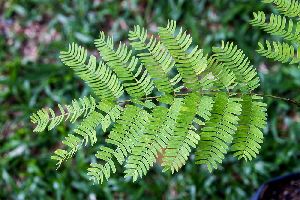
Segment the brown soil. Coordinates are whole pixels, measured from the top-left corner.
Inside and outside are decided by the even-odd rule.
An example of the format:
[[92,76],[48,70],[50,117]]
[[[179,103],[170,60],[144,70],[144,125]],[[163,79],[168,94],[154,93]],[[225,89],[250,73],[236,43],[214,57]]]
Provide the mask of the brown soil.
[[298,176],[296,179],[284,180],[279,182],[268,184],[264,189],[261,196],[260,197],[261,200],[300,200],[300,180]]

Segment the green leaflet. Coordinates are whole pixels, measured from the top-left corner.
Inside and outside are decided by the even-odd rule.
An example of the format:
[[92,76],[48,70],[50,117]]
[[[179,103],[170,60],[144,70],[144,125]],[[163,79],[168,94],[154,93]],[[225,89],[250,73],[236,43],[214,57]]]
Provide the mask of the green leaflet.
[[264,12],[260,11],[256,13],[255,12],[253,13],[254,17],[250,22],[251,25],[258,27],[262,29],[268,33],[275,36],[281,36],[286,40],[290,41],[299,42],[300,40],[300,23],[298,22],[296,23],[291,19],[288,20],[287,18],[280,15],[271,14],[269,21],[268,23]]
[[166,148],[170,138],[174,133],[175,125],[178,118],[181,107],[183,103],[181,98],[176,98],[169,109],[159,106],[155,107],[152,113],[152,116],[148,123],[147,128],[144,135],[140,138],[136,146],[132,150],[132,154],[128,158],[127,165],[126,163],[125,177],[132,176],[134,181],[139,177],[146,175],[147,171],[152,167],[157,157],[159,152],[162,153],[163,149]]
[[[86,145],[89,140],[90,140],[92,146],[97,140],[95,128],[99,125],[100,121],[103,117],[103,115],[95,111],[93,111],[88,117],[83,120],[80,124],[74,131],[77,134],[83,137],[84,138],[82,139],[86,141]],[[77,151],[80,147],[83,141],[82,141],[81,137],[76,136],[72,134],[68,134],[68,136],[64,139],[62,143],[66,145],[70,149],[69,151],[61,149],[59,149],[55,151],[53,157],[52,155],[50,159],[57,160],[57,167],[59,168],[63,161],[68,159],[72,157]]]
[[166,28],[160,27],[159,30],[159,35],[163,44],[164,44],[169,51],[175,61],[178,72],[182,76],[182,80],[187,88],[194,90],[198,90],[201,86],[199,82],[197,75],[201,74],[207,66],[207,62],[202,50],[198,48],[198,46],[194,47],[189,53],[188,50],[192,42],[191,36],[187,34],[181,28],[179,33],[175,35],[176,25],[176,21],[170,20]]
[[105,115],[101,121],[100,120],[101,127],[104,133],[105,132],[106,132],[108,128],[111,124],[111,123],[116,121],[120,116],[123,111],[123,109],[121,106],[117,105],[112,102],[108,101],[103,101],[97,105],[97,107],[101,112],[105,114]]
[[123,81],[124,88],[130,96],[136,97],[140,97],[148,95],[152,92],[153,88],[153,83],[148,75],[147,76],[148,72],[141,67],[143,66],[138,66],[138,59],[132,55],[132,51],[128,49],[126,45],[120,43],[116,51],[114,48],[113,40],[110,36],[106,38],[103,32],[100,32],[100,38],[95,40],[95,44],[101,55],[104,61],[106,61],[108,66],[116,73],[119,79]]
[[239,118],[240,118],[239,125],[235,134],[231,150],[235,152],[234,155],[238,157],[238,159],[244,158],[246,160],[252,160],[259,153],[260,145],[263,141],[263,134],[260,129],[264,128],[266,124],[266,104],[261,102],[261,97],[245,95],[242,97],[243,101],[241,102],[242,108],[242,112]]
[[238,84],[240,90],[245,91],[251,91],[255,89],[259,86],[259,79],[256,72],[255,68],[251,65],[249,60],[245,55],[242,50],[238,49],[238,47],[232,43],[227,42],[226,45],[223,40],[222,42],[222,46],[220,47],[213,47],[212,51],[214,52],[213,56],[216,60],[216,61],[224,63],[224,67],[230,69],[233,73]]
[[241,105],[238,103],[240,99],[233,98],[229,98],[228,94],[222,93],[218,93],[215,97],[213,106],[210,118],[202,129],[200,135],[200,140],[197,147],[196,158],[196,164],[205,164],[211,172],[213,168],[217,169],[218,163],[221,163],[224,158],[224,154],[226,154],[228,150],[228,145],[232,143],[233,137],[237,128],[236,126],[238,123],[239,118],[238,117],[241,113]]
[[300,15],[300,3],[296,0],[262,0],[263,3],[271,3],[275,4],[276,8],[283,14],[288,17],[299,17]]
[[164,155],[162,166],[164,166],[164,171],[169,170],[169,168],[172,172],[177,171],[184,165],[191,151],[191,147],[195,148],[197,143],[199,139],[199,135],[191,128],[192,123],[195,117],[197,111],[197,107],[200,101],[200,95],[194,93],[190,93],[183,101],[183,105],[180,109],[178,119],[175,125],[174,133],[169,140]]
[[228,69],[229,68],[224,67],[224,63],[216,61],[216,59],[211,57],[210,57],[208,61],[208,66],[207,70],[206,70],[208,74],[211,73],[215,78],[213,81],[214,86],[221,89],[224,88],[228,90],[233,88],[235,87],[237,83],[235,81],[236,79],[234,73]]
[[213,107],[213,102],[214,104],[213,98],[208,96],[201,96],[199,104],[197,106],[196,113],[196,117],[194,118],[194,122],[199,126],[205,125],[205,121],[207,121],[209,120],[211,115],[211,111]]
[[102,102],[97,106],[102,112],[102,113],[95,111],[91,112],[74,130],[74,134],[70,134],[61,142],[68,147],[69,151],[61,149],[56,150],[51,158],[58,161],[57,166],[60,167],[61,163],[65,160],[70,158],[76,153],[83,143],[87,144],[90,140],[92,146],[97,142],[96,129],[100,124],[104,133],[108,127],[111,123],[116,121],[120,116],[123,109],[120,106],[103,102]]
[[256,51],[259,53],[263,56],[270,58],[276,61],[283,63],[295,64],[295,63],[299,64],[300,60],[300,57],[299,50],[298,48],[295,55],[295,50],[293,46],[283,42],[275,42],[275,40],[272,44],[268,41],[266,41],[266,47],[261,43],[257,44],[259,45],[259,49]]
[[100,62],[98,68],[97,66],[96,57],[91,55],[88,64],[86,64],[87,56],[87,50],[80,46],[74,43],[72,43],[69,47],[68,51],[64,51],[60,52],[60,58],[65,65],[70,67],[74,70],[76,75],[77,75],[89,85],[92,89],[95,94],[101,99],[118,98],[123,94],[123,87],[120,83],[118,77],[102,62]]
[[33,131],[37,132],[41,132],[45,130],[48,125],[48,130],[52,129],[59,124],[64,120],[65,121],[69,120],[72,124],[73,123],[81,116],[85,117],[95,110],[96,104],[95,99],[91,96],[89,97],[79,98],[79,100],[74,99],[70,105],[63,106],[59,104],[58,106],[60,114],[56,114],[55,111],[50,108],[48,109],[42,109],[38,111],[31,116],[31,122],[36,125],[35,129]]
[[148,43],[146,42],[147,38],[147,31],[139,26],[135,26],[133,31],[129,31],[129,39],[131,44],[138,53],[137,55],[140,59],[147,69],[151,77],[155,77],[154,84],[158,90],[166,93],[170,93],[174,91],[172,85],[175,85],[180,79],[177,80],[177,82],[173,82],[169,78],[168,74],[173,67],[175,63],[172,57],[164,46],[156,39],[152,35]]
[[88,174],[94,181],[102,183],[104,178],[108,179],[110,177],[111,173],[115,173],[116,171],[115,165],[113,159],[114,158],[118,161],[119,165],[124,163],[125,159],[132,150],[145,130],[145,126],[149,119],[150,115],[145,111],[137,107],[129,105],[125,108],[121,118],[117,121],[115,126],[110,133],[108,138],[106,139],[106,143],[111,144],[116,148],[101,147],[96,156],[97,158],[104,161],[104,164],[102,165],[98,163],[92,163],[90,168],[88,170]]
[[253,13],[254,18],[250,22],[250,24],[263,30],[272,35],[278,36],[282,38],[285,42],[281,41],[273,41],[267,40],[264,42],[258,42],[259,49],[256,51],[260,54],[275,61],[278,61],[282,63],[297,64],[299,67],[300,58],[299,53],[300,31],[300,25],[298,21],[296,22],[291,18],[300,16],[300,3],[295,0],[264,0],[261,2],[268,3],[273,3],[275,6],[284,16],[271,14],[268,21],[266,14],[262,11],[256,12],[258,13]]
[[161,138],[163,134],[159,134],[164,121],[167,117],[168,109],[163,107],[158,106],[153,110],[152,115],[147,126],[147,129],[143,135],[139,139],[137,145],[133,147],[132,153],[128,158],[128,160],[125,166],[127,168],[124,173],[127,174],[124,176],[132,176],[134,181],[140,176],[146,175],[147,172],[156,160],[158,150],[161,151],[161,147],[160,142],[164,147],[164,143],[167,138],[162,138],[163,140],[159,142],[159,138],[155,135],[160,135]]

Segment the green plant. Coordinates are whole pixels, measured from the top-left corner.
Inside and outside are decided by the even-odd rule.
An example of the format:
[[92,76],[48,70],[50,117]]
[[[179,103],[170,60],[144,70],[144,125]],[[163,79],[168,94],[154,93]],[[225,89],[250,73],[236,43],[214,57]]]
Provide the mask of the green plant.
[[273,3],[281,15],[275,14],[272,13],[268,20],[266,15],[263,11],[255,12],[253,13],[254,17],[250,22],[253,26],[259,27],[261,29],[274,36],[277,36],[283,39],[283,41],[272,41],[266,40],[265,45],[260,42],[258,44],[260,48],[256,51],[260,54],[268,58],[284,63],[295,64],[299,65],[300,59],[300,51],[299,47],[300,37],[300,23],[294,18],[300,17],[300,3],[295,0],[264,0],[261,2],[268,3]]
[[116,164],[125,166],[125,176],[133,177],[133,182],[139,177],[143,177],[156,161],[158,156],[162,154],[162,161],[163,171],[178,171],[186,162],[194,147],[196,150],[194,159],[196,164],[206,164],[210,172],[221,163],[230,146],[235,156],[239,159],[252,160],[258,153],[263,137],[261,130],[265,126],[266,116],[266,104],[261,102],[262,97],[251,92],[259,86],[259,79],[255,70],[243,52],[232,43],[222,43],[222,47],[214,47],[212,56],[204,56],[202,49],[192,46],[192,37],[181,29],[177,31],[175,21],[170,21],[167,26],[159,28],[160,41],[153,36],[149,38],[147,31],[139,26],[135,26],[133,31],[129,31],[129,39],[134,51],[129,49],[125,44],[120,43],[117,49],[114,48],[113,38],[105,36],[103,31],[95,42],[103,61],[97,64],[95,56],[91,56],[87,63],[87,50],[76,44],[69,45],[68,51],[62,51],[60,57],[63,63],[73,69],[77,75],[87,83],[93,91],[96,97],[86,97],[73,101],[71,105],[58,105],[58,110],[43,109],[32,115],[31,120],[37,127],[33,130],[41,133],[46,127],[50,130],[64,120],[68,120],[72,123],[80,117],[84,118],[80,124],[63,141],[67,149],[58,149],[51,158],[58,161],[58,167],[65,160],[71,157],[84,143],[94,145],[97,141],[96,130],[98,126],[105,133],[109,133],[104,143],[95,155],[101,162],[92,163],[87,173],[95,182],[102,182],[116,172]]

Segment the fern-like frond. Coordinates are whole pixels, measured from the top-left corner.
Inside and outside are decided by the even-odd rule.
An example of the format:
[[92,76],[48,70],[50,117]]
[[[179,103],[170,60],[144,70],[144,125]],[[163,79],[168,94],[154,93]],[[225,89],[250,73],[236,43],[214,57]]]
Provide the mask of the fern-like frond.
[[60,58],[65,65],[70,67],[74,70],[76,75],[77,75],[88,84],[96,95],[102,99],[119,98],[123,93],[123,87],[120,82],[115,73],[113,72],[102,62],[99,63],[98,68],[97,66],[96,57],[92,55],[89,59],[88,64],[86,64],[87,56],[87,50],[80,46],[72,42],[69,46],[68,51],[64,51],[60,52]]
[[194,90],[201,88],[197,75],[201,74],[207,67],[207,63],[206,58],[203,53],[203,50],[198,48],[198,46],[195,47],[189,52],[190,45],[191,47],[192,40],[191,36],[185,32],[181,28],[178,34],[176,34],[176,22],[172,20],[168,22],[167,27],[159,27],[159,35],[161,40],[164,45],[169,51],[171,55],[175,61],[177,69],[183,79],[182,80],[187,88]]
[[300,17],[300,3],[296,0],[262,0],[262,2],[267,3],[271,3],[275,4],[276,8],[283,14],[288,17]]
[[295,64],[299,64],[300,60],[300,53],[298,48],[295,54],[295,50],[293,46],[283,42],[273,42],[272,44],[268,41],[266,41],[266,47],[261,43],[257,44],[259,45],[259,50],[258,48],[257,52],[266,57],[283,63]]
[[152,115],[144,135],[140,137],[139,141],[135,147],[133,148],[132,153],[129,157],[126,166],[125,177],[133,177],[133,182],[139,177],[146,175],[147,171],[152,167],[158,155],[158,153],[162,153],[163,149],[167,147],[168,142],[170,138],[174,133],[175,126],[177,119],[178,121],[179,112],[183,103],[182,98],[175,98],[170,108],[168,109],[164,107],[158,106],[153,110]]
[[140,97],[149,95],[152,91],[154,87],[151,79],[148,74],[147,70],[143,69],[142,65],[139,65],[138,60],[135,56],[132,55],[132,51],[128,49],[128,47],[124,44],[120,43],[116,51],[114,48],[113,38],[109,37],[106,38],[104,33],[100,31],[100,38],[95,40],[95,44],[101,55],[103,59],[112,70],[116,73],[119,79],[123,81],[124,86],[129,95],[137,98]]
[[[97,140],[95,127],[99,125],[100,121],[103,117],[103,115],[95,111],[94,111],[88,116],[86,117],[74,131],[74,132],[83,137],[86,142],[86,143],[90,140],[92,146]],[[72,157],[82,145],[83,141],[80,137],[76,136],[73,134],[68,134],[68,136],[64,139],[62,143],[66,145],[68,148],[68,150],[58,149],[54,152],[54,155],[50,158],[57,161],[57,167],[59,168],[63,161],[64,161]]]
[[168,113],[168,108],[158,106],[154,109],[145,133],[139,140],[136,146],[132,150],[132,154],[128,158],[127,164],[125,165],[126,169],[124,173],[125,173],[125,177],[133,177],[133,182],[140,176],[146,175],[147,172],[156,160],[157,152],[161,151],[161,147],[160,142],[164,145],[166,138],[161,138],[162,136],[159,131],[163,126]]
[[103,101],[97,105],[97,108],[105,115],[101,121],[100,120],[101,128],[104,131],[102,132],[106,132],[110,125],[118,119],[123,111],[123,107],[119,106],[119,105],[109,101]]
[[101,147],[99,151],[97,152],[96,157],[105,162],[102,164],[96,163],[92,163],[88,171],[88,175],[96,182],[103,182],[104,176],[107,180],[110,177],[111,173],[115,173],[115,168],[114,159],[116,159],[121,166],[128,155],[132,150],[137,143],[139,139],[143,134],[145,130],[146,124],[148,123],[150,116],[147,112],[135,106],[129,105],[125,109],[120,119],[116,123],[114,127],[110,133],[108,138],[106,139],[106,143],[115,146],[111,148],[107,147]]
[[81,136],[85,142],[85,146],[90,140],[91,145],[95,144],[97,141],[96,132],[96,128],[100,123],[104,117],[101,113],[94,111],[88,117],[84,119],[83,120],[80,124],[73,132]]
[[218,163],[222,163],[224,156],[228,150],[228,145],[232,143],[233,137],[237,128],[236,126],[238,123],[239,118],[238,117],[241,113],[241,105],[238,103],[241,99],[231,98],[225,93],[218,93],[215,97],[210,119],[205,123],[205,127],[202,128],[200,135],[200,140],[197,147],[195,162],[197,164],[206,164],[210,172],[213,168],[218,168]]
[[37,132],[41,132],[45,130],[48,125],[48,130],[52,129],[63,121],[67,121],[68,120],[72,123],[73,123],[81,116],[85,117],[95,110],[96,106],[96,104],[95,99],[91,96],[89,97],[79,98],[79,100],[74,99],[70,105],[63,106],[59,104],[58,105],[59,111],[58,115],[52,108],[46,109],[42,109],[38,111],[31,116],[31,122],[36,125],[35,129],[33,131]]
[[59,168],[63,161],[64,161],[72,157],[77,151],[80,147],[82,142],[80,138],[77,137],[72,134],[68,134],[68,136],[64,139],[63,144],[67,145],[70,149],[71,150],[58,149],[53,153],[55,154],[51,156],[51,160],[52,159],[57,161],[56,166],[57,164],[57,169]]
[[[254,17],[249,23],[254,26],[258,27],[263,30],[272,35],[281,37],[284,41],[272,41],[265,40],[266,46],[260,42],[258,44],[260,48],[256,51],[260,54],[275,61],[278,61],[282,63],[297,64],[299,65],[300,59],[299,53],[300,33],[300,24],[298,21],[294,22],[293,19],[288,19],[288,17],[300,17],[300,3],[295,0],[263,0],[264,3],[274,3],[276,8],[285,16],[271,14],[268,21],[266,14],[262,11],[256,12],[258,13],[253,13]],[[294,53],[297,52],[297,55]]]
[[224,41],[223,40],[222,42],[222,46],[220,47],[213,47],[212,51],[214,52],[213,56],[216,60],[217,61],[223,63],[223,66],[231,70],[236,78],[236,83],[238,83],[239,88],[243,91],[251,91],[255,89],[259,86],[259,78],[255,69],[250,63],[249,59],[247,58],[241,49],[238,49],[238,47],[232,43],[227,42],[226,45]]
[[240,117],[239,125],[236,132],[231,149],[235,152],[234,155],[238,157],[238,159],[244,158],[246,160],[252,160],[259,153],[260,145],[263,141],[263,134],[261,130],[265,127],[266,123],[266,104],[259,101],[263,98],[256,96],[245,95],[242,97],[243,101],[241,102],[242,108],[242,112]]
[[206,124],[204,123],[209,120],[211,115],[211,109],[212,111],[214,101],[212,97],[206,96],[202,96],[196,110],[196,117],[194,119],[194,124],[195,122],[198,126],[202,126]]
[[212,80],[207,79],[216,87],[219,88],[226,88],[227,90],[231,89],[235,87],[237,83],[235,81],[236,79],[234,73],[228,68],[226,68],[222,62],[218,62],[215,58],[211,57],[208,60],[208,66],[206,70],[207,75],[205,76],[209,76],[211,72],[211,75],[215,78]]
[[165,151],[162,166],[164,166],[164,171],[171,170],[172,172],[177,171],[185,164],[191,151],[191,147],[195,148],[197,143],[200,138],[198,134],[196,133],[192,124],[195,117],[197,113],[197,108],[200,101],[200,95],[198,94],[192,93],[184,98],[183,105],[180,110],[178,119],[176,125],[175,123],[175,128],[173,136],[169,139],[167,147]]
[[140,59],[147,69],[150,75],[154,79],[154,83],[158,90],[162,92],[169,93],[173,92],[174,90],[172,86],[181,80],[180,79],[174,83],[169,80],[169,73],[173,67],[175,63],[172,57],[164,46],[156,39],[152,35],[147,43],[147,30],[139,26],[135,26],[133,31],[129,31],[129,39],[131,42],[131,44],[138,53],[137,55]]
[[[112,37],[106,37],[102,31],[99,38],[95,40],[95,44],[103,60],[97,65],[96,56],[90,56],[87,62],[87,50],[74,43],[70,45],[68,50],[61,52],[60,59],[91,87],[97,98],[98,102],[92,97],[73,100],[72,104],[66,106],[58,105],[57,112],[51,109],[43,109],[32,115],[31,120],[36,126],[35,131],[42,131],[46,128],[51,129],[63,121],[68,119],[73,122],[82,116],[82,120],[72,133],[67,135],[63,141],[64,148],[56,150],[51,158],[57,161],[58,167],[64,161],[74,155],[83,145],[100,143],[96,131],[108,133],[95,155],[96,161],[90,164],[88,174],[94,182],[101,183],[117,171],[117,165],[125,166],[125,177],[131,177],[134,182],[140,177],[145,176],[155,162],[161,163],[164,171],[176,172],[186,163],[193,148],[196,148],[195,162],[199,164],[206,164],[210,172],[221,163],[231,143],[235,156],[249,160],[256,156],[262,140],[262,134],[261,129],[265,126],[266,114],[266,107],[256,95],[248,95],[260,85],[257,73],[241,49],[233,44],[223,42],[221,47],[213,47],[213,54],[209,57],[203,54],[203,50],[192,46],[192,37],[180,28],[177,32],[175,21],[169,21],[165,28],[159,28],[159,38],[155,36],[148,36],[147,30],[136,25],[133,30],[129,32],[129,40],[134,51],[121,42],[115,49]],[[282,35],[287,39],[294,40],[300,31],[300,28],[291,21],[287,25],[286,18],[273,16],[270,22],[266,22],[264,14],[259,13],[252,23],[275,35]],[[300,62],[299,56],[295,57],[292,46],[282,43],[274,43],[274,49],[267,41],[267,49],[261,48],[261,53],[267,56],[281,61],[293,63]]]
[[105,132],[112,122],[115,122],[120,116],[123,108],[118,105],[113,104],[109,102],[101,102],[96,106],[100,111],[94,111],[89,114],[74,130],[74,134],[70,134],[61,142],[68,147],[68,150],[59,149],[55,151],[53,156],[51,158],[57,161],[57,166],[59,167],[63,161],[72,157],[82,145],[83,143],[87,144],[90,140],[92,146],[97,142],[96,129],[100,124],[102,129]]
[[280,36],[284,38],[286,40],[294,42],[300,42],[300,24],[298,21],[296,24],[290,19],[288,20],[287,18],[280,15],[271,14],[269,21],[268,23],[264,12],[260,11],[256,13],[253,13],[254,17],[250,22],[253,26],[255,26],[259,27],[263,30],[272,35],[276,36]]

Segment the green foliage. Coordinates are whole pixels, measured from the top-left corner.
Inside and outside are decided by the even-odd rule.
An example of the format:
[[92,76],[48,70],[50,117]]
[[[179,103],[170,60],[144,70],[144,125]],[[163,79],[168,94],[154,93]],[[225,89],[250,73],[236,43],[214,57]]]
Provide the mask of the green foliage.
[[[241,105],[237,102],[241,99],[233,98],[229,98],[227,94],[223,93],[218,93],[215,97],[215,101],[211,113],[210,119],[206,122],[205,127],[201,130],[200,137],[199,147],[196,153],[196,164],[206,164],[209,170],[212,171],[212,168],[217,168],[219,163],[221,163],[225,156],[228,150],[228,144],[232,144],[233,137],[236,131],[239,118],[238,116],[241,114]],[[254,133],[251,132],[250,135]]]
[[[115,51],[112,37],[107,37],[100,31],[100,38],[95,40],[95,44],[100,53],[102,60],[96,69],[96,57],[92,56],[86,66],[87,51],[82,47],[73,43],[67,52],[62,52],[60,57],[65,64],[73,69],[77,75],[87,82],[100,100],[97,105],[86,100],[82,100],[82,107],[78,106],[72,110],[67,106],[69,113],[75,112],[72,122],[85,112],[83,121],[78,125],[73,134],[69,134],[63,141],[69,150],[58,149],[51,158],[58,161],[58,167],[65,160],[71,157],[81,146],[83,142],[93,145],[97,142],[96,128],[101,125],[103,132],[109,132],[105,142],[96,153],[97,162],[92,162],[87,173],[94,182],[103,183],[104,179],[108,180],[118,167],[125,165],[125,177],[132,177],[134,182],[139,177],[145,176],[161,154],[163,171],[176,172],[185,165],[193,149],[196,149],[195,160],[197,164],[206,164],[210,172],[221,163],[234,139],[235,157],[249,159],[250,154],[253,158],[258,152],[262,138],[260,130],[264,125],[266,118],[263,117],[266,109],[259,101],[254,103],[246,98],[239,98],[240,94],[247,95],[252,98],[251,92],[260,85],[256,72],[243,52],[231,43],[222,43],[222,47],[213,47],[213,54],[209,59],[203,54],[203,50],[192,46],[192,37],[180,28],[178,33],[175,21],[169,21],[166,27],[159,29],[160,42],[152,36],[147,43],[147,31],[139,26],[135,26],[134,30],[129,33],[130,42],[138,57],[124,44],[120,43]],[[50,120],[50,129],[61,122],[65,115],[62,106],[58,105],[61,112],[54,121],[53,109],[49,109],[50,118],[46,109],[42,110],[33,115],[32,122],[38,125],[35,131],[43,131]],[[254,109],[259,111],[252,112],[253,116],[243,117]],[[119,98],[122,93],[126,95],[126,99]],[[93,108],[87,113],[89,106]],[[242,128],[247,125],[248,129]]]
[[143,134],[146,128],[146,124],[148,123],[150,115],[145,111],[138,107],[129,105],[125,109],[123,113],[121,118],[116,122],[116,124],[110,133],[108,138],[106,139],[106,143],[110,144],[115,146],[115,148],[109,148],[104,146],[97,152],[96,157],[104,161],[105,164],[92,163],[90,168],[88,169],[89,173],[88,174],[95,180],[102,183],[103,179],[103,175],[107,180],[111,174],[116,172],[116,168],[113,160],[111,159],[115,158],[121,166],[123,164],[127,157],[131,152],[133,147],[138,143],[139,139]]
[[174,85],[180,81],[179,76],[172,77],[174,78],[169,80],[169,74],[175,63],[170,54],[164,46],[152,36],[147,43],[147,30],[139,26],[135,26],[133,31],[129,31],[129,37],[130,43],[135,50],[140,53],[137,54],[141,61],[149,72],[150,76],[157,78],[154,81],[156,87],[159,91],[167,93],[173,92],[174,88],[170,86]]
[[242,98],[241,106],[242,112],[240,118],[239,123],[233,143],[232,150],[236,152],[233,154],[239,158],[239,159],[243,158],[247,160],[251,160],[256,157],[260,148],[259,144],[263,142],[263,134],[260,129],[264,128],[266,124],[266,104],[256,100],[262,99],[260,97],[254,96],[244,95]]
[[[205,169],[189,161],[179,172],[172,175],[168,173],[161,173],[161,169],[156,163],[144,178],[133,183],[123,177],[120,167],[110,181],[101,185],[95,185],[84,175],[89,163],[94,160],[94,154],[105,136],[100,128],[97,132],[98,142],[91,147],[80,149],[73,158],[63,163],[58,173],[55,169],[55,163],[48,160],[55,148],[64,148],[61,142],[72,130],[73,124],[67,123],[41,135],[32,134],[32,126],[27,117],[39,107],[55,107],[56,103],[66,104],[74,98],[88,95],[92,90],[67,67],[64,67],[58,58],[60,49],[67,50],[66,41],[79,43],[95,56],[92,39],[98,37],[99,27],[109,34],[114,36],[115,41],[126,41],[128,29],[132,29],[136,23],[149,30],[148,34],[156,29],[157,25],[166,23],[166,19],[176,19],[181,26],[185,27],[193,38],[193,43],[198,44],[208,54],[212,46],[219,45],[221,40],[232,41],[242,49],[257,69],[262,82],[257,92],[299,100],[299,92],[294,88],[299,88],[299,70],[294,66],[286,68],[279,63],[272,67],[270,63],[266,63],[264,58],[252,52],[257,46],[256,40],[267,35],[258,29],[249,27],[248,20],[252,12],[262,10],[269,12],[271,6],[255,0],[234,1],[230,0],[196,0],[140,1],[130,0],[125,3],[118,1],[95,1],[88,3],[78,0],[72,2],[68,1],[46,0],[41,1],[7,0],[0,3],[1,32],[0,43],[0,77],[0,100],[1,104],[0,115],[0,172],[0,199],[86,199],[90,198],[105,199],[163,199],[249,199],[261,184],[275,176],[300,171],[298,159],[300,139],[299,135],[300,127],[298,121],[299,112],[295,105],[272,98],[263,98],[268,105],[268,126],[264,131],[264,143],[255,161],[245,163],[226,155],[220,168],[210,173]],[[31,52],[32,47],[38,51],[37,60],[27,62],[29,55],[23,52]],[[44,37],[54,33],[60,37],[50,41]],[[26,35],[22,30],[35,30],[42,27],[31,35]],[[22,28],[20,33],[19,24]]]
[[300,16],[300,3],[296,0],[264,0],[261,2],[268,3],[273,3],[277,9],[282,15],[271,14],[269,19],[263,11],[255,12],[253,13],[254,17],[250,22],[253,26],[258,27],[271,35],[279,37],[288,42],[276,41],[278,42],[266,40],[264,43],[258,42],[259,48],[257,51],[261,55],[279,62],[284,63],[295,64],[299,65],[300,60],[299,55],[300,28],[299,21],[293,19]]
[[131,176],[135,179],[139,176],[145,175],[150,168],[156,161],[158,155],[163,153],[163,151],[167,146],[171,136],[174,134],[175,125],[178,118],[179,112],[183,102],[181,98],[176,98],[172,104],[169,109],[161,106],[157,106],[153,111],[151,120],[149,126],[136,145],[132,150],[132,154],[128,158],[127,164],[125,165],[126,169],[125,172],[126,176]]
[[177,118],[173,133],[170,137],[167,147],[165,150],[162,165],[164,167],[164,171],[171,170],[173,174],[175,170],[178,171],[186,162],[191,151],[191,147],[196,148],[196,143],[197,145],[199,138],[199,134],[195,133],[195,129],[192,125],[194,119],[196,114],[198,105],[200,102],[200,94],[191,93],[185,97],[181,106],[179,109],[179,114]]
[[235,81],[237,85],[238,88],[243,91],[251,91],[255,89],[259,86],[259,78],[255,69],[250,63],[249,59],[246,57],[242,50],[238,49],[238,47],[232,43],[226,43],[225,45],[223,41],[222,46],[223,47],[214,47],[212,50],[214,54],[213,56],[217,62],[222,63],[224,64],[224,68],[229,70],[233,73],[236,80]]
[[87,64],[86,65],[87,54],[87,50],[80,46],[74,43],[69,46],[69,51],[60,53],[60,58],[65,65],[71,67],[79,77],[87,83],[89,87],[91,87],[94,93],[102,99],[115,98],[119,98],[123,93],[123,87],[120,85],[119,80],[115,74],[102,62],[99,63],[98,68],[97,65],[95,56],[91,56]]
[[148,75],[147,77],[148,72],[139,65],[138,60],[135,56],[132,56],[132,51],[128,49],[126,45],[120,43],[117,49],[118,50],[114,50],[113,38],[109,37],[105,38],[104,32],[100,32],[100,38],[95,40],[95,44],[101,55],[103,59],[107,64],[116,74],[123,83],[125,89],[129,95],[137,98],[143,96],[148,95],[152,92],[153,88],[153,83]]
[[274,3],[279,11],[283,14],[288,17],[299,17],[300,15],[300,3],[296,0],[263,0],[264,3]]
[[86,146],[89,140],[92,146],[97,142],[96,129],[100,124],[103,131],[105,131],[109,127],[111,123],[116,121],[120,116],[122,110],[124,110],[120,106],[105,102],[101,102],[97,107],[100,111],[94,111],[89,114],[77,127],[74,131],[77,135],[76,137],[74,134],[70,134],[61,142],[65,145],[70,149],[68,151],[61,149],[56,150],[51,158],[58,161],[57,163],[58,167],[60,166],[63,161],[73,156],[82,145],[84,142]]
[[96,104],[95,99],[91,96],[89,97],[79,98],[79,100],[74,100],[73,99],[72,104],[64,106],[63,106],[59,104],[58,106],[60,114],[56,114],[54,110],[50,108],[48,109],[43,109],[32,115],[31,118],[32,123],[37,124],[37,125],[34,130],[35,132],[39,132],[43,131],[48,125],[48,130],[52,129],[59,124],[64,120],[66,120],[65,121],[69,119],[71,123],[74,123],[82,114],[84,118],[85,117],[87,116],[92,112],[93,112],[96,106]]
[[190,52],[186,51],[191,47],[192,40],[191,36],[185,32],[184,33],[182,27],[179,32],[180,33],[175,34],[176,28],[176,21],[172,21],[164,28],[159,28],[159,35],[162,42],[169,51],[174,60],[176,64],[177,69],[182,78],[184,85],[188,88],[195,90],[200,88],[200,83],[198,80],[197,75],[201,74],[205,69],[207,65],[205,57],[203,55],[203,50],[198,48],[198,46],[194,47]]

